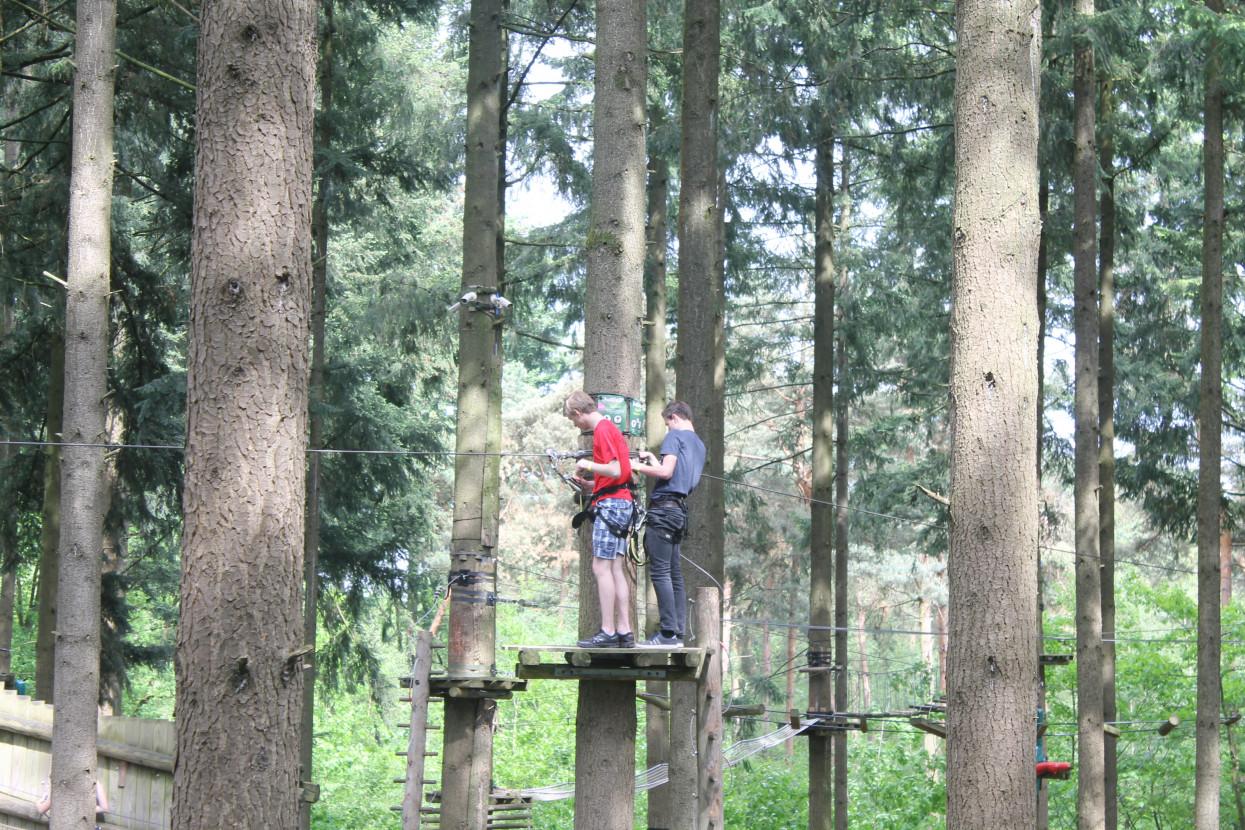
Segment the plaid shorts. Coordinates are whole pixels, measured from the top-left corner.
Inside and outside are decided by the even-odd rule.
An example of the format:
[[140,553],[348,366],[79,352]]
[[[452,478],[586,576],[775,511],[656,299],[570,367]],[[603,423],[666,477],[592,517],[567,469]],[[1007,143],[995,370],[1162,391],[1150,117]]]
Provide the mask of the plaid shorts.
[[593,523],[593,551],[595,557],[610,560],[626,552],[627,538],[615,536],[605,521],[600,520],[604,517],[617,526],[629,525],[634,507],[634,501],[629,499],[605,498],[596,502],[595,509],[597,516]]

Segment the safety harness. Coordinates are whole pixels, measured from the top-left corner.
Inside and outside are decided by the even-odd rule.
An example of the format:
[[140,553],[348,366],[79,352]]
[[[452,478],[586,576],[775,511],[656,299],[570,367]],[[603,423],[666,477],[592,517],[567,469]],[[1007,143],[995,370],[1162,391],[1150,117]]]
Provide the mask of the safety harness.
[[[646,560],[639,542],[639,531],[645,521],[645,510],[640,504],[635,486],[628,482],[608,486],[592,493],[585,493],[574,480],[562,473],[558,467],[558,461],[571,457],[587,457],[584,450],[573,454],[562,454],[550,448],[547,454],[555,471],[576,493],[582,508],[571,519],[572,527],[577,530],[586,520],[603,522],[612,535],[626,540],[627,556],[638,565],[644,564]],[[596,511],[596,502],[625,490],[632,494],[629,518],[623,522],[616,522]]]

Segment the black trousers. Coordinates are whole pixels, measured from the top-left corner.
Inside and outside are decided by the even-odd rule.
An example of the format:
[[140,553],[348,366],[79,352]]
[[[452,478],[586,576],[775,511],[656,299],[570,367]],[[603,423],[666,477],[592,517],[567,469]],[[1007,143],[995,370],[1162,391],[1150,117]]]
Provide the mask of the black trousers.
[[681,639],[685,633],[687,606],[687,596],[681,568],[680,543],[687,526],[687,511],[683,503],[673,500],[652,503],[648,509],[645,536],[645,545],[649,560],[649,574],[656,593],[661,630],[672,632]]

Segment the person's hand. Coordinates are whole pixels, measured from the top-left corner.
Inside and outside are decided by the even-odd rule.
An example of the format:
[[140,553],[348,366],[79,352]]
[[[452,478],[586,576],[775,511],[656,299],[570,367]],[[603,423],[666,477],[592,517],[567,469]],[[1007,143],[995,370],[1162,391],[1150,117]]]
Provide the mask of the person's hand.
[[655,465],[657,462],[656,456],[652,452],[645,450],[640,450],[637,455],[639,460],[646,465]]
[[592,461],[589,459],[577,459],[575,466],[575,470],[577,474],[581,471],[591,471]]

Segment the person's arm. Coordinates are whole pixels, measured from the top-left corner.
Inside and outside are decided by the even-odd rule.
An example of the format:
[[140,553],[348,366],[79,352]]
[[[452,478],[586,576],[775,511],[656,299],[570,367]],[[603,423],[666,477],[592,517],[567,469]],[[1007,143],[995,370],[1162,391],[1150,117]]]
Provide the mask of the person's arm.
[[621,477],[621,464],[616,457],[607,463],[597,463],[587,459],[579,459],[576,463],[576,473],[580,470],[586,470],[590,472],[595,476],[601,476],[616,479]]
[[106,790],[100,781],[97,780],[95,786],[97,806],[96,807],[96,814],[108,813],[109,807]]
[[659,466],[655,454],[642,450],[639,454],[640,463],[633,464],[633,469],[638,472],[651,477],[665,480],[669,480],[673,474],[677,463],[677,455],[664,455]]

